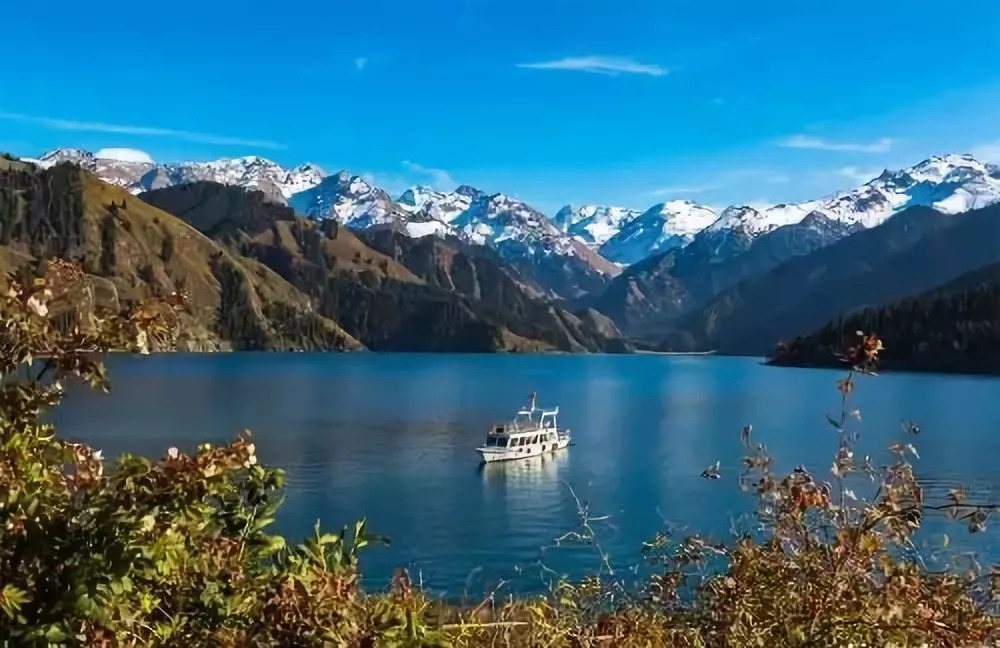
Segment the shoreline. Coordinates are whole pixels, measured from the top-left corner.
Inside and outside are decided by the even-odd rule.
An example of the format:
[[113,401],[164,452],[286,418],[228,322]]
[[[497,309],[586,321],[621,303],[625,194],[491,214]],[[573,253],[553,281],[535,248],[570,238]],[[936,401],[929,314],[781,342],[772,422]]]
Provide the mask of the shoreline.
[[660,355],[671,356],[712,356],[719,355],[716,350],[704,351],[680,352],[662,351],[635,349],[634,354]]

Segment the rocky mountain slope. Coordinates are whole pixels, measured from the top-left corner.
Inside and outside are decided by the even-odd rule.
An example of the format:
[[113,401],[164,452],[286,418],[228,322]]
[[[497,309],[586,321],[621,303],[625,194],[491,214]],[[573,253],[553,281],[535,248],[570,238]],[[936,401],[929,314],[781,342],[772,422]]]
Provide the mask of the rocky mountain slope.
[[631,265],[658,253],[684,247],[689,244],[698,233],[716,221],[717,215],[715,211],[707,207],[683,200],[678,200],[655,205],[638,216],[624,224],[620,231],[599,247],[600,253],[610,260],[625,265]]
[[358,176],[343,171],[325,178],[315,186],[292,196],[289,205],[300,213],[319,220],[331,219],[354,229],[363,229],[379,225],[404,224],[410,219],[410,213],[403,209],[384,191]]
[[804,335],[848,310],[884,303],[912,295],[976,269],[1000,261],[1000,204],[962,214],[944,214],[923,206],[908,209],[875,228],[863,230],[805,256],[796,257],[761,276],[748,279],[720,293],[700,309],[679,320],[665,346],[669,348],[713,348],[726,353],[767,355],[777,342]]
[[598,248],[614,236],[628,223],[642,214],[642,211],[610,206],[586,205],[578,207],[566,205],[556,213],[552,220],[554,224],[564,232],[593,248]]
[[510,330],[519,335],[531,338],[558,340],[562,347],[592,348],[608,352],[622,352],[629,348],[610,319],[591,309],[572,313],[545,300],[547,292],[504,260],[492,249],[469,244],[457,238],[426,237],[415,239],[388,228],[365,231],[362,236],[372,247],[398,260],[428,283],[463,295],[477,301],[502,319]]
[[658,342],[665,331],[671,328],[675,319],[699,307],[714,296],[745,279],[762,275],[793,257],[807,255],[860,229],[860,225],[833,220],[815,212],[799,223],[782,226],[756,238],[738,230],[730,231],[723,239],[718,231],[698,236],[690,245],[648,258],[628,268],[614,280],[594,304],[597,309],[608,315],[631,335]]
[[93,173],[106,182],[122,187],[135,194],[150,190],[200,181],[209,181],[259,190],[281,202],[318,184],[327,174],[315,164],[307,163],[288,169],[268,159],[256,156],[220,159],[215,161],[160,164],[126,149],[106,149],[105,157],[84,150],[63,148],[51,151],[30,161],[44,168],[63,162],[70,162]]
[[847,314],[829,322],[814,333],[792,340],[776,349],[768,363],[783,366],[841,367],[840,355],[856,341],[858,330],[879,335],[886,347],[880,355],[879,369],[895,370],[1000,374],[1000,264],[993,264],[969,273],[919,295],[885,305],[867,308]]
[[121,187],[112,186],[72,164],[57,164],[45,169],[18,161],[0,159],[0,257],[7,271],[31,272],[38,264],[53,257],[79,262],[88,276],[84,286],[64,305],[69,318],[81,325],[98,312],[116,310],[133,301],[184,290],[192,297],[187,311],[182,316],[184,333],[180,342],[185,349],[206,350],[230,347],[238,349],[354,349],[362,346],[334,322],[315,313],[309,299],[265,265],[230,252],[179,219],[141,201]]
[[[488,250],[472,253],[433,237],[415,240],[385,225],[381,252],[332,219],[320,221],[298,218],[292,209],[268,202],[259,194],[211,183],[200,183],[143,193],[141,198],[179,216],[234,252],[262,262],[312,298],[319,312],[338,323],[373,350],[480,351],[499,349],[584,351],[628,349],[615,329],[595,314],[583,318],[535,301],[522,285],[509,278],[501,264],[484,255]],[[488,291],[478,282],[490,282]],[[492,294],[493,287],[505,292]]]
[[460,238],[473,244],[494,248],[504,260],[517,266],[521,272],[532,276],[555,296],[569,299],[601,289],[609,280],[620,272],[618,268],[582,243],[560,231],[545,215],[519,200],[500,194],[488,195],[480,193],[451,224]]
[[470,207],[472,200],[480,196],[483,192],[468,186],[460,186],[454,191],[448,192],[436,190],[425,186],[415,186],[403,192],[397,202],[406,211],[412,214],[420,214],[424,216],[416,220],[425,220],[430,219],[449,224]]
[[883,173],[862,187],[832,198],[771,207],[761,210],[746,206],[726,208],[717,220],[696,235],[687,246],[639,261],[617,277],[594,303],[628,332],[647,334],[665,331],[672,320],[703,305],[707,300],[741,280],[761,275],[793,257],[804,255],[858,231],[881,224],[907,206],[927,205],[944,214],[954,214],[1000,201],[1000,171],[967,155],[934,156],[906,170]]
[[314,218],[331,218],[358,231],[376,227],[390,227],[415,239],[430,235],[459,238],[467,243],[492,249],[553,297],[571,299],[603,287],[620,270],[581,242],[561,231],[543,214],[522,201],[500,194],[489,194],[469,186],[462,186],[451,192],[440,192],[423,187],[411,188],[395,202],[387,193],[360,177],[342,173],[327,178],[316,187],[292,197],[290,204],[299,211]]

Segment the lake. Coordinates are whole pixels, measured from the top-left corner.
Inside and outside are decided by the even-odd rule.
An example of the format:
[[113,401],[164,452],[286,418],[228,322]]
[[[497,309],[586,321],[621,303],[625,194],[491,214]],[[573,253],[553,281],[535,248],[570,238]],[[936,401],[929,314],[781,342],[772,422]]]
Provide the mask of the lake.
[[[282,354],[246,353],[111,358],[111,395],[73,389],[54,418],[62,434],[83,438],[111,457],[125,451],[160,457],[170,445],[192,452],[199,442],[225,442],[245,427],[253,430],[260,461],[287,471],[287,498],[276,527],[296,540],[310,533],[316,518],[330,531],[365,515],[373,530],[391,537],[392,546],[370,550],[363,558],[366,585],[384,587],[396,566],[405,566],[431,590],[449,596],[489,591],[503,578],[522,591],[541,589],[546,568],[576,576],[598,569],[600,560],[594,547],[552,546],[556,538],[576,529],[579,518],[575,496],[589,507],[598,539],[619,574],[630,574],[640,562],[640,544],[665,526],[723,537],[746,526],[735,521],[752,503],[735,484],[742,454],[738,431],[752,422],[753,440],[765,442],[782,470],[802,464],[826,480],[838,439],[825,417],[840,411],[836,381],[844,372],[766,367],[758,359],[718,357],[562,355]],[[1000,501],[1000,383],[996,379],[952,375],[890,374],[860,378],[853,402],[862,412],[860,452],[887,463],[886,445],[903,438],[901,420],[919,422],[917,470],[932,497],[963,481],[984,500]],[[511,417],[535,390],[540,406],[560,406],[560,425],[573,429],[574,445],[555,457],[480,467],[474,450],[490,424]],[[932,519],[923,537],[929,555],[947,529],[954,548],[980,550],[992,557],[998,538],[995,526],[976,537]],[[723,479],[706,480],[699,473],[718,459]]]

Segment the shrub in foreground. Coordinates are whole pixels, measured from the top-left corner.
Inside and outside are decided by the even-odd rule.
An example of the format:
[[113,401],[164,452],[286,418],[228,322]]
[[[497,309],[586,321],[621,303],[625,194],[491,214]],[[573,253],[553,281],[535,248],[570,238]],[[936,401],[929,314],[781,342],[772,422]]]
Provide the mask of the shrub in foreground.
[[[726,543],[661,534],[641,548],[655,574],[642,589],[627,588],[605,569],[579,583],[556,582],[547,597],[488,599],[473,607],[452,606],[426,596],[400,571],[386,592],[368,594],[358,586],[358,551],[383,540],[368,533],[364,520],[335,534],[317,529],[304,543],[293,545],[268,530],[280,505],[282,472],[260,466],[249,432],[225,447],[200,446],[192,456],[170,447],[159,461],[127,455],[112,463],[90,446],[60,438],[43,415],[60,403],[65,380],[81,379],[102,390],[109,386],[97,354],[108,351],[146,352],[170,347],[183,296],[136,306],[124,313],[71,326],[54,326],[46,302],[66,284],[86,280],[74,267],[56,261],[29,287],[11,282],[0,299],[0,617],[0,638],[18,646],[843,646],[988,645],[999,638],[992,573],[929,572],[916,557],[913,537],[927,509],[941,509],[978,532],[993,508],[973,504],[958,490],[944,503],[926,503],[909,459],[916,450],[906,441],[892,447],[893,461],[883,469],[855,456],[849,400],[859,373],[869,373],[881,348],[877,338],[864,335],[846,359],[853,368],[839,384],[844,407],[829,423],[839,442],[829,482],[801,468],[778,476],[764,445],[753,443],[749,426],[739,435],[747,451],[737,483],[755,499],[760,531]],[[579,529],[572,536],[600,548],[583,505]],[[871,497],[854,494],[870,483]],[[721,477],[717,464],[703,476]]]

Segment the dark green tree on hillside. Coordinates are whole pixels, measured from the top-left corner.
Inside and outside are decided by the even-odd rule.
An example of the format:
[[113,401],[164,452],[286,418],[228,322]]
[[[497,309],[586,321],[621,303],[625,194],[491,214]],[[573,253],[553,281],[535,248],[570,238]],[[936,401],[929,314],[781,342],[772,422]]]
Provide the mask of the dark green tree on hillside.
[[778,346],[772,360],[776,364],[835,366],[839,363],[838,351],[848,345],[859,331],[878,330],[886,348],[881,357],[881,366],[888,369],[910,369],[988,373],[1000,373],[1000,266],[991,266],[921,295],[882,306],[863,309],[837,318],[812,334]]

